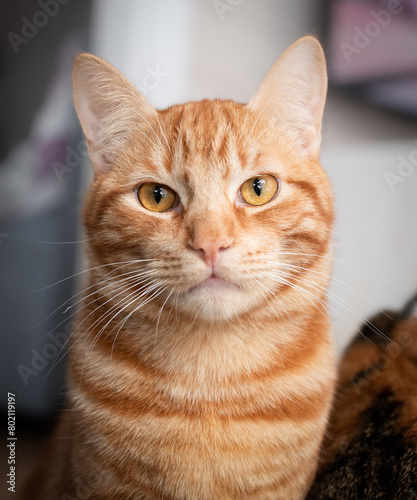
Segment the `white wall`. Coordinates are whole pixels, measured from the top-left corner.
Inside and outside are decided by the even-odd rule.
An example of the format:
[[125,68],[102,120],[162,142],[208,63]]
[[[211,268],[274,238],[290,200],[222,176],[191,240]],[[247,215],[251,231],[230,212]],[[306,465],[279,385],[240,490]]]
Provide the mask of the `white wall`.
[[[219,97],[247,101],[271,65],[283,50],[300,36],[307,34],[320,35],[318,3],[308,0],[223,0],[234,6],[220,16],[210,0],[120,0],[96,0],[93,31],[93,51],[120,69],[143,90],[145,83],[147,97],[157,108],[192,99]],[[330,307],[334,320],[335,337],[339,346],[344,345],[362,320],[381,306],[400,307],[417,288],[417,172],[411,175],[392,192],[385,178],[385,171],[397,171],[400,156],[417,158],[417,127],[383,113],[331,95],[328,103],[323,133],[323,163],[331,178],[335,193],[337,218],[335,232],[335,250],[334,283],[331,290]],[[164,75],[154,79],[148,77],[157,67]]]
[[359,324],[380,308],[388,307],[393,309],[402,307],[407,299],[417,291],[417,170],[402,182],[394,185],[392,191],[386,179],[386,172],[397,172],[401,159],[412,160],[417,167],[417,142],[405,140],[401,141],[386,141],[359,142],[325,147],[322,154],[322,163],[329,175],[333,186],[336,207],[334,279],[330,293],[330,310],[333,317],[334,331],[339,346],[344,345]]
[[[317,33],[315,17],[317,4],[307,0],[129,0],[96,0],[93,15],[93,27],[92,50],[113,64],[140,87],[147,74],[146,67],[154,68],[158,65],[167,74],[156,88],[148,92],[148,99],[157,107],[164,107],[170,104],[204,98],[221,97],[247,101],[271,65],[288,45],[304,34]],[[228,3],[236,5],[222,14],[219,5]]]

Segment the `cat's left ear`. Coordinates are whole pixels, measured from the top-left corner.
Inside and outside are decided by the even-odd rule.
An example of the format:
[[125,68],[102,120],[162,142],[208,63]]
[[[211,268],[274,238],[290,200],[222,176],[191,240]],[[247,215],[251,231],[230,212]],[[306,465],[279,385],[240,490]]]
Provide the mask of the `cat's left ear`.
[[[135,88],[133,84],[111,65],[102,59],[91,54],[83,53],[75,58],[72,75],[74,103],[87,143],[89,155],[96,174],[108,173],[117,157],[123,150],[133,131],[146,127],[156,117],[156,111],[140,92]],[[142,135],[146,135],[146,130],[142,131]]]
[[274,122],[288,129],[291,135],[304,153],[311,158],[318,158],[321,137],[321,127],[327,89],[327,74],[324,54],[320,44],[314,37],[308,36],[300,39],[288,48],[273,66],[248,104],[249,108],[270,117]]

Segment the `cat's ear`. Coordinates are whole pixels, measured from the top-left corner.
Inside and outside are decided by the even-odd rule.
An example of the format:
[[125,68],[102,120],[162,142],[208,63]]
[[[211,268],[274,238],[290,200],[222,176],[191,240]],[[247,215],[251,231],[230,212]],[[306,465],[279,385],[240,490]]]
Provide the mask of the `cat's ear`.
[[300,39],[288,48],[273,66],[250,101],[248,106],[256,112],[265,114],[272,118],[276,123],[280,123],[289,128],[292,136],[309,157],[318,157],[321,137],[321,126],[327,88],[327,76],[325,58],[320,44],[314,37],[308,36]]
[[86,140],[91,161],[97,174],[108,172],[118,151],[120,151],[132,131],[146,124],[157,113],[154,109],[136,88],[123,75],[107,62],[96,56],[86,53],[82,53],[75,58],[72,75],[74,103]]

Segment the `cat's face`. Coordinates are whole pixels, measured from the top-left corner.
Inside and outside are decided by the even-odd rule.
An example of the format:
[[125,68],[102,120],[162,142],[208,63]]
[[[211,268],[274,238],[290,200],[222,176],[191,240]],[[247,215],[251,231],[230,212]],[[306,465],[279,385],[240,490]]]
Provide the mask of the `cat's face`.
[[[110,66],[93,56],[81,55],[75,66],[75,102],[86,136],[96,175],[88,196],[85,214],[91,256],[96,266],[117,262],[122,263],[118,278],[123,274],[122,293],[131,292],[132,301],[126,303],[127,312],[139,304],[138,293],[177,313],[209,321],[227,320],[264,304],[271,295],[279,296],[296,275],[327,251],[332,221],[332,201],[327,179],[318,162],[320,127],[326,84],[322,58],[317,42],[306,39],[291,52],[304,52],[296,57],[286,53],[274,67],[251,102],[245,106],[229,101],[202,101],[179,105],[157,112]],[[288,75],[289,69],[299,75]]]

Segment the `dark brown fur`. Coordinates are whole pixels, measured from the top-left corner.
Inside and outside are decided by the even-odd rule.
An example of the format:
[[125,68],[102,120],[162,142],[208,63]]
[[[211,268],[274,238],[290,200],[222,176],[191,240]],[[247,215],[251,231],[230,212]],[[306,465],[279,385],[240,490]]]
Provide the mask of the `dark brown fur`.
[[366,499],[407,500],[417,499],[417,295],[400,314],[390,311],[380,313],[364,325],[347,350],[340,365],[340,375],[336,399],[321,458],[321,465],[308,499],[313,500],[337,499],[341,500]]

